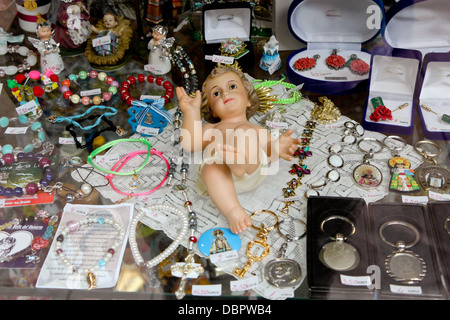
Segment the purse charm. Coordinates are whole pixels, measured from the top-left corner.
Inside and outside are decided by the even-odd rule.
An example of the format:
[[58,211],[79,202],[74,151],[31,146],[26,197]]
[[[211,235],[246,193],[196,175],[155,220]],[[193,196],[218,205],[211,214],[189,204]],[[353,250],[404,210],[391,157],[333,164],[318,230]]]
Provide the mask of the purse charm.
[[[417,177],[422,188],[426,191],[433,189],[438,189],[440,193],[446,193],[446,192],[450,186],[450,171],[442,167],[440,167],[436,160],[432,157],[439,155],[442,149],[435,143],[427,140],[423,140],[417,142],[414,147],[419,154],[423,156],[424,161],[417,170]],[[438,150],[434,153],[430,153],[424,150],[420,150],[419,147],[422,145],[431,145]]]
[[278,218],[274,212],[267,210],[259,210],[254,212],[251,216],[252,217],[257,214],[264,212],[269,213],[276,217],[276,222],[272,227],[266,228],[262,222],[261,227],[251,226],[259,232],[256,235],[256,239],[249,242],[247,246],[246,254],[249,259],[241,269],[236,267],[233,271],[233,275],[234,275],[240,278],[243,278],[245,274],[250,268],[255,261],[261,261],[270,254],[270,246],[267,242],[267,236],[271,230],[275,228],[278,223]]
[[[382,182],[383,176],[381,170],[375,166],[370,163],[370,159],[372,159],[375,153],[380,152],[383,146],[382,143],[378,140],[374,138],[366,138],[360,139],[357,145],[360,150],[365,153],[363,159],[363,163],[359,165],[354,169],[353,174],[353,179],[356,184],[361,187],[367,189],[372,189],[378,187]],[[361,142],[366,142],[369,141],[375,141],[382,147],[375,151],[371,147],[368,151],[361,148]]]
[[300,219],[294,219],[304,225],[304,232],[299,236],[293,237],[289,234],[283,234],[280,229],[280,225],[288,220],[293,221],[291,218],[287,218],[279,223],[277,228],[280,235],[286,240],[281,246],[279,256],[275,259],[272,260],[267,263],[264,269],[264,276],[267,282],[273,286],[280,288],[293,287],[297,286],[301,281],[302,272],[299,264],[294,260],[285,258],[287,248],[290,242],[302,239],[306,234],[306,223]]
[[[394,221],[388,221],[382,224],[379,229],[379,235],[384,242],[396,248],[396,250],[387,256],[385,260],[386,273],[395,280],[407,284],[414,284],[422,281],[426,274],[426,265],[424,260],[417,254],[407,249],[411,248],[419,242],[420,236],[418,229],[408,222],[398,220]],[[398,225],[403,226],[411,230],[414,234],[415,238],[411,243],[407,244],[403,241],[399,240],[395,243],[389,242],[384,235],[384,231],[388,226]]]
[[337,233],[334,237],[330,236],[330,239],[334,242],[329,242],[322,247],[319,253],[319,260],[328,268],[335,271],[346,271],[354,269],[358,266],[360,259],[359,253],[356,248],[346,242],[347,239],[356,232],[355,224],[349,219],[343,216],[337,215],[331,215],[322,221],[320,227],[322,232],[326,233],[324,227],[328,222],[335,220],[341,220],[350,225],[351,229],[350,233],[346,236],[341,233]]

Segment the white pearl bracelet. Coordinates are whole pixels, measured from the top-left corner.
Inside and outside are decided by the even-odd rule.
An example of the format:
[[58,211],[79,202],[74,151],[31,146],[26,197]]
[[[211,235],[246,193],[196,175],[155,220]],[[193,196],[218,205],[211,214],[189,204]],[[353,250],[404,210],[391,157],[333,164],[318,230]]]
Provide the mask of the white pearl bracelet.
[[[176,250],[181,241],[185,238],[188,232],[188,218],[183,211],[171,206],[167,205],[157,204],[146,207],[146,210],[141,210],[135,215],[131,221],[129,235],[129,242],[131,251],[137,265],[139,266],[143,266],[147,268],[152,268],[160,263]],[[136,240],[136,228],[139,221],[142,218],[147,214],[147,210],[150,211],[158,211],[169,212],[177,214],[182,220],[182,224],[181,229],[178,235],[170,245],[161,253],[154,258],[146,262],[145,261],[140,253]]]
[[8,53],[18,53],[22,56],[26,57],[25,62],[17,66],[13,65],[7,66],[0,66],[0,77],[3,77],[5,74],[10,76],[15,74],[18,72],[22,72],[28,70],[32,67],[37,64],[37,56],[33,52],[33,51],[28,48],[24,46],[0,46],[0,55],[4,55]]

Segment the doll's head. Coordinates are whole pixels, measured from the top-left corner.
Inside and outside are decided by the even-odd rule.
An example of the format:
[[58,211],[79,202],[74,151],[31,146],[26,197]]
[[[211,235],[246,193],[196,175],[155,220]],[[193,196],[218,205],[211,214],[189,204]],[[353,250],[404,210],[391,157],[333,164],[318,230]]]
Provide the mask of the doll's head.
[[43,41],[48,41],[53,36],[53,32],[50,24],[46,21],[42,19],[40,20],[38,19],[36,26],[36,35]]
[[103,17],[103,24],[106,29],[110,30],[115,28],[118,24],[118,22],[115,15],[111,13],[106,13]]
[[247,119],[253,116],[259,108],[260,104],[259,98],[254,87],[246,77],[243,72],[231,67],[225,66],[222,66],[214,68],[204,82],[202,88],[202,99],[201,112],[205,120],[211,123],[215,123],[220,122],[221,119],[215,116],[212,111],[210,106],[209,95],[207,88],[208,82],[211,80],[221,76],[230,72],[235,74],[245,88],[247,92],[248,106],[246,109],[246,113]]
[[152,37],[156,40],[158,41],[163,39],[166,37],[168,30],[167,28],[161,25],[157,25],[152,28]]

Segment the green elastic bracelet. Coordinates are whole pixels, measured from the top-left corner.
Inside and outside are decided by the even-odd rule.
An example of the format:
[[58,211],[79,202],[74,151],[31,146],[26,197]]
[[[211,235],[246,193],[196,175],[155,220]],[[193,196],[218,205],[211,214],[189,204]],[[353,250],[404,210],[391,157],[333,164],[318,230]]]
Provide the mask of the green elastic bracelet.
[[[150,158],[152,145],[144,138],[139,139],[120,139],[112,141],[94,150],[87,158],[87,162],[97,169],[103,172],[116,175],[121,175],[123,176],[128,175],[132,175],[138,172],[144,168]],[[105,169],[100,167],[93,162],[93,158],[98,154],[103,151],[121,142],[141,142],[145,144],[148,148],[147,156],[143,164],[137,169],[130,172],[118,172]]]
[[[254,86],[255,90],[262,86],[269,87],[279,84],[287,88],[288,89],[293,89],[297,87],[296,85],[282,81],[286,78],[283,77],[283,79],[277,81],[273,80],[262,81],[260,80],[254,80],[253,83],[258,82],[260,83],[254,84]],[[302,95],[299,91],[295,90],[289,99],[279,99],[271,103],[276,104],[292,104],[297,102],[301,100],[302,96]]]

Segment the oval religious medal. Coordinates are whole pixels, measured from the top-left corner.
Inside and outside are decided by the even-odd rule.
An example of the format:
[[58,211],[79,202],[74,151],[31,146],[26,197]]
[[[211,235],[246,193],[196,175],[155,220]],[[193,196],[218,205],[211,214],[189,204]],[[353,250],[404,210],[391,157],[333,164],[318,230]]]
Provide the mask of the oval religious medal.
[[264,275],[267,282],[272,285],[279,288],[295,287],[300,283],[302,274],[301,269],[298,263],[291,259],[281,258],[277,258],[267,263],[264,270]]
[[354,269],[359,263],[360,259],[359,254],[356,248],[349,244],[345,242],[341,241],[335,241],[325,244],[321,249],[319,255],[319,259],[324,265],[330,269],[337,271],[346,271]]
[[426,273],[426,265],[424,260],[420,256],[416,254],[411,251],[395,251],[386,257],[385,264],[387,274],[393,278],[397,281],[408,284],[413,284],[421,281],[425,277]]
[[353,179],[356,184],[361,187],[366,189],[370,189],[378,187],[382,182],[383,175],[381,171],[375,166],[367,163],[363,163],[355,168],[353,172]]

